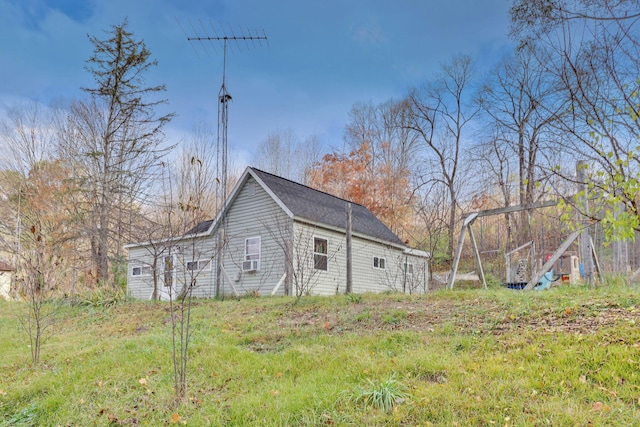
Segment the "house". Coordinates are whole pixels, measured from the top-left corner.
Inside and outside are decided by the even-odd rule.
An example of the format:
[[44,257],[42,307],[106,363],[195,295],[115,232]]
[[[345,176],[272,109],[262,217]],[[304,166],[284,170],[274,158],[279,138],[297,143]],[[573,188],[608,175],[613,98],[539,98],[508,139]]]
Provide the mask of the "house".
[[424,293],[428,288],[427,252],[408,248],[398,237],[365,207],[257,169],[247,167],[216,219],[202,222],[185,234],[159,242],[148,242],[128,245],[128,293],[137,298],[150,299],[156,291],[158,296],[165,299],[178,294],[186,284],[192,283],[194,297],[213,297],[217,295],[332,295],[346,292],[347,274],[347,206],[351,204],[351,245],[352,293],[395,291],[410,293]]

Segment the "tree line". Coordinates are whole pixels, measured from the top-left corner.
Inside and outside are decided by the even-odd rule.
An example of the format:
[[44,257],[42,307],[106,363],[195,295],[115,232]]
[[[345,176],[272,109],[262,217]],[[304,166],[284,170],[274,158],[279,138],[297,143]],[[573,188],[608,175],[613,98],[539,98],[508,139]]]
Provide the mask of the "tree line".
[[[512,3],[510,35],[517,47],[483,76],[476,72],[473,57],[455,54],[434,76],[401,97],[381,103],[357,102],[349,114],[343,146],[306,165],[306,176],[311,185],[366,205],[404,239],[433,253],[432,261],[446,270],[452,255],[462,212],[516,205],[531,206],[543,200],[559,200],[559,207],[541,213],[525,210],[496,219],[503,232],[496,240],[498,249],[503,253],[533,239],[563,234],[565,228],[582,226],[599,227],[604,241],[633,240],[640,227],[638,220],[638,133],[639,45],[637,18],[640,12],[639,1],[613,2],[605,0],[517,0]],[[586,186],[580,189],[576,169],[579,162],[585,170]]]
[[[342,143],[323,154],[317,136],[298,137],[292,129],[272,131],[257,148],[254,166],[367,206],[402,239],[433,254],[432,262],[446,268],[452,256],[462,213],[472,210],[532,204],[545,199],[562,199],[562,203],[545,218],[536,217],[529,210],[501,216],[490,237],[488,223],[485,236],[494,240],[497,250],[505,251],[542,234],[560,233],[560,221],[574,211],[601,227],[609,240],[633,238],[639,229],[638,189],[639,42],[636,22],[640,11],[639,1],[613,2],[606,0],[513,0],[510,33],[517,47],[486,75],[478,74],[472,57],[456,53],[430,78],[398,98],[380,103],[357,101],[349,113]],[[89,37],[95,51],[85,64],[94,84],[84,89],[85,97],[47,108],[37,104],[14,106],[0,125],[0,136],[3,146],[0,168],[1,203],[0,248],[12,263],[30,272],[18,276],[20,287],[33,289],[52,288],[73,292],[76,286],[122,285],[126,277],[125,243],[152,240],[166,234],[170,224],[174,236],[215,215],[220,191],[208,129],[197,131],[191,143],[177,147],[162,133],[173,114],[159,114],[165,85],[145,82],[149,70],[158,65],[143,42],[136,39],[125,21],[105,32],[104,38]],[[576,203],[576,164],[580,159],[586,167],[586,203]]]

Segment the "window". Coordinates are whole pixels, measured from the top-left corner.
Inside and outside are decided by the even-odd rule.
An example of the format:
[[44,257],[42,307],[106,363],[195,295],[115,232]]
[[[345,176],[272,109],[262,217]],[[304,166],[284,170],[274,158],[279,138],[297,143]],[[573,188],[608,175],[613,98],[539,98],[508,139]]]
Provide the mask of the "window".
[[373,267],[376,268],[381,269],[385,269],[386,262],[385,258],[378,257],[374,257],[373,260]]
[[132,268],[132,276],[139,276],[150,275],[151,273],[151,267],[147,266],[142,266],[144,267],[139,266],[135,266],[133,267]]
[[405,273],[408,275],[413,275],[414,271],[414,265],[410,263],[405,263]]
[[186,263],[186,270],[189,271],[201,271],[208,270],[210,267],[210,260],[199,260],[197,261],[191,261]]
[[173,256],[165,256],[163,260],[164,268],[164,286],[168,287],[172,286],[173,282],[173,275],[174,263]]
[[253,237],[245,239],[245,251],[244,260],[242,264],[242,271],[255,271],[259,270],[259,266],[261,254],[261,237]]
[[314,238],[314,246],[313,250],[314,260],[314,269],[319,270],[327,271],[328,263],[328,242],[326,239],[318,238]]
[[260,260],[260,256],[261,238],[259,237],[254,237],[252,238],[247,238],[245,241],[245,261],[254,260]]

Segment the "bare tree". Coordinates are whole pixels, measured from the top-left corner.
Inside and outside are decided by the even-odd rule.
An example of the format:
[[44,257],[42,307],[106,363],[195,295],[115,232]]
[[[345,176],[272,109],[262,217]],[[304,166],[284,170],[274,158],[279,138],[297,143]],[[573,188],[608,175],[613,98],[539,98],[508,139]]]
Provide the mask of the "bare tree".
[[20,315],[21,323],[29,338],[33,365],[37,364],[40,357],[42,344],[55,324],[58,311],[53,296],[73,294],[75,287],[77,229],[74,208],[76,201],[75,187],[68,181],[69,170],[64,162],[56,159],[51,151],[55,126],[49,110],[36,103],[14,107],[9,111],[8,118],[0,123],[0,139],[3,144],[0,159],[0,187],[3,199],[0,218],[0,251],[12,255],[15,272],[13,280],[13,293],[25,301],[25,312]]
[[264,142],[259,145],[253,158],[253,162],[256,167],[265,171],[294,181],[299,183],[306,184],[309,180],[309,170],[320,158],[320,144],[317,136],[311,136],[301,142],[292,129],[286,129],[275,131],[270,133]]
[[470,105],[469,92],[473,74],[471,59],[467,56],[457,56],[449,63],[442,66],[441,73],[433,80],[420,89],[413,89],[408,96],[411,109],[411,121],[407,128],[416,132],[425,151],[423,169],[418,186],[433,185],[443,185],[448,191],[448,228],[449,238],[447,251],[452,258],[457,215],[462,179],[466,171],[463,157],[465,140],[464,132],[477,112],[477,107]]
[[192,140],[185,146],[181,148],[177,164],[177,170],[173,171],[178,200],[183,204],[184,212],[190,212],[190,216],[195,214],[194,220],[198,222],[212,218],[217,214],[216,209],[215,190],[216,186],[215,167],[215,152],[211,149],[210,132],[202,128],[197,130]]
[[[546,72],[553,74],[562,83],[562,96],[570,106],[562,120],[556,122],[558,135],[568,158],[574,161],[578,159],[584,160],[589,169],[587,191],[591,194],[592,210],[582,209],[582,214],[601,222],[609,239],[631,238],[640,228],[640,213],[638,204],[640,163],[637,146],[637,138],[640,133],[638,98],[640,87],[637,77],[640,73],[640,40],[637,27],[640,14],[640,1],[583,0],[531,1],[517,0],[512,8],[512,33],[522,47],[534,44],[545,54],[539,62]],[[575,182],[574,165],[562,165],[554,171],[567,181]],[[593,209],[595,203],[600,205],[600,209]]]
[[89,241],[97,279],[101,281],[109,281],[109,259],[119,255],[122,243],[130,238],[130,214],[140,200],[144,198],[146,186],[168,148],[164,146],[162,128],[172,118],[172,114],[156,115],[153,109],[165,101],[152,99],[155,95],[165,90],[164,85],[146,86],[144,80],[151,68],[157,64],[143,42],[134,40],[132,33],[127,31],[127,20],[113,27],[104,41],[94,37],[89,38],[94,47],[93,55],[87,62],[87,69],[95,79],[95,87],[84,89],[91,97],[86,101],[77,101],[72,104],[66,129],[61,138],[59,148],[62,156],[72,161],[75,168],[74,178],[81,185],[86,203],[84,208],[87,213],[86,234]]
[[[527,49],[517,53],[515,57],[503,61],[481,88],[478,100],[488,124],[490,135],[487,149],[479,152],[492,155],[483,157],[485,166],[494,172],[504,198],[503,207],[511,204],[512,194],[507,182],[509,178],[505,173],[511,162],[517,173],[516,189],[517,205],[532,205],[544,192],[549,166],[544,160],[551,158],[551,151],[556,150],[552,123],[560,119],[563,111],[567,107],[562,103],[557,104],[558,86],[553,76],[549,74],[533,59],[533,55]],[[521,211],[517,234],[521,239],[515,243],[516,247],[532,238],[529,226],[529,211]],[[507,221],[511,220],[511,215],[507,215]]]

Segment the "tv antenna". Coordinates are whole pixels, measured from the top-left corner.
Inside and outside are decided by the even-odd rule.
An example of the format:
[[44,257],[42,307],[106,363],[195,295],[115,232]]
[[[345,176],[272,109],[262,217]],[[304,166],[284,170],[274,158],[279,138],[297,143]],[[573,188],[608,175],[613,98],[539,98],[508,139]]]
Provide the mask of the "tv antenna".
[[240,48],[243,43],[247,48],[259,46],[264,42],[268,45],[267,37],[263,29],[261,33],[255,30],[244,30],[240,28],[238,32],[234,32],[229,26],[227,32],[222,26],[218,29],[209,21],[212,36],[200,21],[200,27],[204,35],[200,34],[194,25],[190,22],[192,29],[196,35],[187,37],[188,41],[208,42],[217,54],[216,43],[222,41],[223,49],[223,60],[222,83],[218,95],[218,128],[216,145],[218,178],[219,184],[217,189],[216,208],[218,212],[223,211],[226,205],[228,174],[227,164],[228,160],[228,124],[229,102],[233,99],[227,89],[226,77],[227,59],[228,48],[232,46]]
[[216,275],[216,297],[224,297],[223,257],[227,232],[226,214],[228,171],[227,167],[228,157],[228,114],[229,102],[233,99],[227,90],[226,79],[227,57],[228,48],[232,46],[239,47],[243,44],[248,48],[257,44],[261,46],[263,41],[268,45],[266,34],[263,29],[261,34],[254,30],[241,31],[234,33],[230,26],[228,32],[221,28],[219,33],[210,21],[210,29],[214,35],[210,35],[200,21],[204,35],[200,35],[194,26],[190,23],[195,36],[187,36],[188,41],[208,42],[217,54],[216,43],[223,42],[223,64],[222,83],[218,95],[218,128],[216,145],[218,184],[216,191],[216,210],[221,222],[221,230],[218,234],[218,247]]

